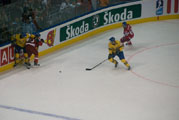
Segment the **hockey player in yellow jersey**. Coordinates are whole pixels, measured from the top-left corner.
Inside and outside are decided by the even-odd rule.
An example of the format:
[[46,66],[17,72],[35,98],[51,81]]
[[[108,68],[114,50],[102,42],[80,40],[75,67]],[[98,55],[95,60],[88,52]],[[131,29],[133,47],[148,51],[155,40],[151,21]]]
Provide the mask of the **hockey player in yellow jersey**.
[[28,60],[28,56],[26,52],[25,47],[26,42],[29,37],[29,34],[23,33],[19,34],[17,34],[13,36],[12,37],[12,44],[14,45],[15,49],[15,61],[14,68],[20,61],[20,54],[22,50],[24,55],[25,60],[25,64],[27,64]]
[[113,58],[116,56],[118,56],[122,63],[124,63],[124,64],[127,68],[129,71],[131,69],[130,65],[128,63],[125,59],[123,51],[124,46],[120,43],[120,41],[114,39],[116,38],[112,37],[108,40],[110,41],[108,44],[109,53],[108,58],[109,61],[115,64],[115,68],[116,67],[118,66],[118,62]]

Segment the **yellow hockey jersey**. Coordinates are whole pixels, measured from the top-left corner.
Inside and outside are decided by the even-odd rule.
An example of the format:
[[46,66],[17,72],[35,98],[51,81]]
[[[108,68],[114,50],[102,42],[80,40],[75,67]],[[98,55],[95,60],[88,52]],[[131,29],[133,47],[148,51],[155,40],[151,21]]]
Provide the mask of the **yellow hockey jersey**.
[[25,47],[26,42],[29,37],[29,34],[26,34],[26,37],[22,38],[20,38],[20,35],[22,34],[16,34],[15,37],[14,35],[12,39],[15,44],[21,47]]
[[113,45],[110,41],[108,45],[109,53],[110,54],[116,54],[116,51],[123,51],[124,46],[122,45],[121,45],[120,41],[116,40],[115,39],[115,44]]

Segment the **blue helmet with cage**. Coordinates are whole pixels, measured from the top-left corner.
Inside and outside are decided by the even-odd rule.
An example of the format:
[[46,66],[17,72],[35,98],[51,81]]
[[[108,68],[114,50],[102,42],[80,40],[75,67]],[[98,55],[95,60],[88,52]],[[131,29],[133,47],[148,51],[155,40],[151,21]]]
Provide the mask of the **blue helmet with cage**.
[[22,32],[20,35],[20,38],[22,38],[26,37],[26,33]]
[[123,27],[126,27],[127,25],[126,21],[125,23],[124,21],[122,24]]
[[109,40],[112,42],[116,41],[115,40],[114,36],[113,38],[112,36]]

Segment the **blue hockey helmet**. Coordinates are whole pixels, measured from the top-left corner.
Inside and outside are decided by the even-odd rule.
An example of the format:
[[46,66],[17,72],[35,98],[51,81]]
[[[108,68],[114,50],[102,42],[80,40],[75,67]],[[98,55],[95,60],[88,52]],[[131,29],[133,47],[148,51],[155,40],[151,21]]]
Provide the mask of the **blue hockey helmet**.
[[113,38],[112,36],[109,40],[112,42],[116,41],[115,40],[114,36]]
[[22,38],[26,37],[26,33],[22,32],[20,35],[20,38]]
[[123,27],[126,27],[127,25],[127,23],[126,22],[122,22]]

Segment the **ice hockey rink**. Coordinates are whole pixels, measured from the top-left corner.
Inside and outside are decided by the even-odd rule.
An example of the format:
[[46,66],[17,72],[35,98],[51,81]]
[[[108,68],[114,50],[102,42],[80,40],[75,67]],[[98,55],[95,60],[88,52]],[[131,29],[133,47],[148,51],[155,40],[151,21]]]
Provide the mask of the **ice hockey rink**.
[[124,53],[128,61],[132,68],[129,72],[116,56],[115,59],[119,61],[119,65],[116,69],[113,64],[108,61],[105,62],[91,71],[87,71],[84,69],[92,67],[104,60],[108,57],[108,39],[112,36],[116,37],[116,39],[120,39],[122,36],[123,29],[121,28],[109,31],[92,37],[78,43],[42,57],[39,59],[40,67],[36,68],[27,69],[23,66],[13,69],[0,75],[0,120],[179,120],[179,38],[179,20],[164,20],[166,21],[151,22],[132,25],[135,36],[132,40],[134,46],[125,46]]

